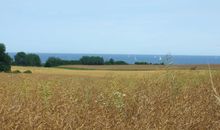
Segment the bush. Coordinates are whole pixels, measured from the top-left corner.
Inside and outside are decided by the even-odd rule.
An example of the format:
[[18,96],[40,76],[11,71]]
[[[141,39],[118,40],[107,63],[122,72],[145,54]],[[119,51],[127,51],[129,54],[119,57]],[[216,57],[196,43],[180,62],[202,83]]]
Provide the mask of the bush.
[[11,72],[15,74],[21,73],[21,71],[19,70],[15,70]]
[[189,69],[191,70],[196,70],[197,68],[197,66],[194,66]]
[[22,73],[30,74],[33,72],[31,70],[27,70]]

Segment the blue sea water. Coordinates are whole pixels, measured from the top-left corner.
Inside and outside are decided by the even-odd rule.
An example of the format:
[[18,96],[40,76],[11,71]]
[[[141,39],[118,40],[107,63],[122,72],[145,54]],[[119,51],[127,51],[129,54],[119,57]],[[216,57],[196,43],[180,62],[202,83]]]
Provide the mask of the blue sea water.
[[[121,60],[125,61],[130,64],[132,64],[138,61],[142,61],[154,63],[161,63],[165,56],[163,55],[137,55],[131,54],[133,55],[121,54],[67,54],[49,53],[37,53],[40,57],[43,63],[45,63],[48,58],[51,57],[56,57],[67,60],[78,60],[83,56],[100,56],[104,58],[106,60],[110,60],[108,59],[112,58],[115,60]],[[172,60],[173,64],[220,64],[220,56],[192,56],[176,55],[172,55]],[[12,58],[17,53],[9,53],[9,54]]]

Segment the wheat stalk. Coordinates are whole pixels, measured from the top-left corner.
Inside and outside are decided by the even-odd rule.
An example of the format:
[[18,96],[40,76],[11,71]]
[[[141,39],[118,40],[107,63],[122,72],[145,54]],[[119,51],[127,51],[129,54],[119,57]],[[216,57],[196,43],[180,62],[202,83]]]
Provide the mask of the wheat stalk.
[[210,79],[212,90],[213,88],[215,98],[218,100],[218,101],[220,105],[220,96],[216,89],[214,85],[213,78],[211,70],[210,64],[208,64],[209,72]]

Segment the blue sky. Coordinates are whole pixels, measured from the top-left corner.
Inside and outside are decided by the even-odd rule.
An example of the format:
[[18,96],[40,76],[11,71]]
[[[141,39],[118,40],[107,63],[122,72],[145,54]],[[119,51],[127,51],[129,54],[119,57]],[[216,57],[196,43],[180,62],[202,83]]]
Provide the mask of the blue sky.
[[32,52],[67,53],[96,53],[119,54],[166,54],[168,53],[182,55],[220,55],[220,0],[0,0],[0,42],[5,43],[9,52],[15,52],[19,51]]

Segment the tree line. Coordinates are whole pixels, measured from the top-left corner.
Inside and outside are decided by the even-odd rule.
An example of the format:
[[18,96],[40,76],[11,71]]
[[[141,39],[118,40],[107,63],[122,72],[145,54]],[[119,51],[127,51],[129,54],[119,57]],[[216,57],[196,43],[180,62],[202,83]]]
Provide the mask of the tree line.
[[47,67],[53,67],[63,65],[124,65],[129,64],[123,61],[115,61],[112,59],[111,59],[108,61],[104,61],[104,58],[103,57],[95,56],[84,56],[82,57],[78,60],[63,60],[59,58],[53,57],[48,58],[48,59],[45,64],[44,66]]
[[13,64],[19,66],[41,66],[41,61],[40,57],[36,54],[30,53],[31,54],[27,54],[24,52],[19,52],[14,56],[14,60]]
[[115,61],[112,59],[108,60],[110,61],[105,61],[103,57],[95,56],[84,56],[82,57],[78,60],[65,60],[55,57],[49,57],[44,65],[43,63],[42,65],[40,57],[36,54],[30,53],[31,54],[27,54],[24,52],[19,52],[14,56],[14,60],[13,65],[22,66],[36,66],[53,67],[63,65],[124,65],[129,64],[123,61]]
[[46,67],[53,67],[63,65],[80,65],[81,64],[80,61],[76,60],[63,60],[59,58],[55,57],[49,57],[44,65]]
[[[115,60],[111,58],[110,60],[105,61],[103,57],[97,56],[84,56],[82,57],[78,60],[65,60],[55,57],[49,57],[46,62],[47,63],[42,64],[41,60],[39,56],[39,55],[32,53],[18,52],[14,57],[14,59],[11,58],[6,52],[6,48],[4,44],[2,43],[0,43],[0,72],[5,71],[3,72],[7,72],[11,70],[11,65],[24,66],[35,66],[39,67],[40,66],[49,67],[53,67],[63,65],[125,65],[129,64],[124,61],[115,61]],[[136,62],[137,65],[143,64],[148,65],[153,63],[143,62]],[[163,65],[163,63],[160,64]],[[158,65],[157,63],[156,65]]]

